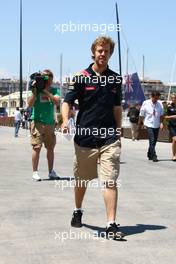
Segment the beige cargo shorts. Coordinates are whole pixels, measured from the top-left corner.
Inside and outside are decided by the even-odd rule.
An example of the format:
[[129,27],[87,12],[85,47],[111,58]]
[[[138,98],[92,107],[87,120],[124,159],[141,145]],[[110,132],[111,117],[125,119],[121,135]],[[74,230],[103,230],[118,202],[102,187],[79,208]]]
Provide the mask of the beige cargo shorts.
[[82,147],[78,146],[75,142],[75,147],[74,170],[74,175],[76,180],[84,180],[88,181],[98,177],[100,181],[116,181],[119,175],[120,165],[121,142],[119,140],[109,145],[106,145],[100,148],[92,148]]
[[50,148],[54,148],[54,147],[56,143],[56,137],[54,131],[54,125],[46,125],[42,123],[38,122],[36,122],[32,121],[31,126],[31,144],[33,147],[34,148],[40,148],[42,147],[42,143],[44,143],[44,144],[47,149]]

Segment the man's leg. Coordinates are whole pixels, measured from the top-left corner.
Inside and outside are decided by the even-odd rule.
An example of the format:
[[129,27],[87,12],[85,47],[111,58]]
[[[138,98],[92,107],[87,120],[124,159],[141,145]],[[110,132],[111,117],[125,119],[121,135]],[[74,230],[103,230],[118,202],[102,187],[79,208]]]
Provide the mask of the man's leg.
[[116,183],[119,173],[120,167],[120,163],[121,143],[118,141],[114,143],[113,144],[102,147],[100,151],[100,180],[104,181],[105,183],[105,188],[103,192],[107,215],[107,221],[115,221],[116,214],[117,200],[118,195],[117,190],[117,181]]
[[[45,146],[47,150],[47,155],[48,165],[49,177],[57,177],[56,173],[54,171],[53,173],[54,158],[54,148],[56,144],[56,137],[54,131],[54,126],[52,125],[48,125],[44,126],[44,133],[43,138]],[[50,174],[54,173],[55,174],[51,175]]]
[[14,126],[15,124],[15,137],[17,137],[17,122],[16,120]]
[[116,141],[116,142],[108,146],[105,146],[101,148],[100,155],[100,180],[104,181],[105,183],[105,188],[103,192],[104,199],[106,208],[107,220],[107,224],[106,233],[108,238],[119,239],[117,238],[121,238],[125,235],[123,233],[119,231],[118,225],[116,223],[116,212],[117,206],[118,190],[117,181],[119,173],[120,167],[120,161],[121,145],[120,141]]
[[157,141],[159,132],[159,128],[155,128],[154,131],[154,152],[153,150],[154,154],[153,157],[156,158],[157,158],[157,157],[156,153],[155,148]]
[[37,148],[33,147],[32,152],[32,160],[33,172],[32,179],[35,181],[41,181],[41,179],[38,173],[38,169],[39,157],[41,148],[39,147]]
[[49,173],[52,172],[53,168],[54,160],[54,148],[47,148],[47,155],[48,165],[48,169]]
[[17,131],[17,135],[18,134],[20,127],[20,121],[18,121]]
[[117,201],[118,195],[118,191],[115,183],[112,184],[112,181],[110,184],[106,183],[105,189],[103,193],[104,197],[105,206],[106,206],[107,221],[110,222],[110,221],[115,222],[116,216]]
[[32,151],[32,160],[33,174],[32,179],[36,181],[40,181],[41,179],[38,173],[38,170],[39,158],[42,145],[42,126],[41,128],[40,124],[36,123],[33,121],[31,124],[31,144],[33,148]]
[[173,159],[175,162],[176,158],[176,136],[175,136],[173,137],[172,138],[172,149]]
[[154,155],[155,148],[153,147],[155,147],[154,132],[153,128],[151,128],[147,127],[148,136],[149,140],[149,145],[148,152],[147,154],[148,158],[152,160]]
[[32,162],[33,172],[35,171],[39,171],[38,170],[39,157],[41,148],[40,147],[36,148],[33,147],[32,152]]
[[50,148],[52,147],[48,148],[47,147],[47,152],[48,168],[49,174],[48,176],[50,180],[58,179],[60,178],[57,174],[53,169],[54,161],[54,147]]
[[83,183],[85,181],[77,180],[76,181],[74,190],[75,196],[75,208],[73,212],[71,223],[71,226],[76,227],[82,227],[82,215],[83,213],[82,208],[82,204],[85,193],[86,192],[87,184]]
[[18,133],[20,125],[20,122],[19,121],[15,121],[15,137],[18,137]]
[[75,153],[74,170],[74,174],[76,182],[75,183],[74,193],[75,195],[75,209],[72,216],[71,225],[74,227],[81,227],[82,225],[82,205],[87,186],[89,181],[92,179],[97,177],[97,170],[98,150],[94,149],[81,147],[76,144],[75,145]]
[[75,202],[75,209],[74,209],[71,221],[71,226],[76,227],[82,227],[82,213],[83,215],[82,207],[83,199],[86,191],[87,185],[88,184],[82,184],[84,183],[80,180],[76,180],[75,187],[74,186]]
[[74,190],[75,196],[75,204],[76,208],[82,208],[82,204],[83,200],[87,187],[86,183],[85,185],[83,181],[76,181]]

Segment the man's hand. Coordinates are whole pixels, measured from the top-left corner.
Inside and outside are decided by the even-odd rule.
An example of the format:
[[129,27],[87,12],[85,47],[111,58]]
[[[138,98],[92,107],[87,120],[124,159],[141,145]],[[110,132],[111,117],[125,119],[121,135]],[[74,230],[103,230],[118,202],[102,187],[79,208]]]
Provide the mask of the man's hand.
[[144,122],[143,124],[144,118],[145,117],[139,116],[138,125],[138,130],[142,129],[143,127],[144,129]]
[[47,90],[46,88],[41,91],[44,93],[49,97],[50,95],[49,90],[48,92],[48,88]]
[[163,130],[164,128],[164,126],[162,122],[160,125],[160,129]]
[[70,106],[69,105],[67,102],[63,102],[62,107],[62,116],[63,122],[61,126],[61,132],[64,133],[68,133],[69,131],[68,125],[69,117]]
[[48,98],[50,100],[56,105],[60,104],[59,103],[59,96],[55,96],[51,93],[49,92],[47,88],[43,89],[42,91]]
[[138,130],[145,128],[144,127],[143,123],[138,123]]
[[31,87],[32,85],[32,93],[36,96],[37,91],[36,88],[36,81],[35,80],[33,81]]
[[68,122],[68,120],[65,120],[61,125],[61,132],[64,133],[69,133]]

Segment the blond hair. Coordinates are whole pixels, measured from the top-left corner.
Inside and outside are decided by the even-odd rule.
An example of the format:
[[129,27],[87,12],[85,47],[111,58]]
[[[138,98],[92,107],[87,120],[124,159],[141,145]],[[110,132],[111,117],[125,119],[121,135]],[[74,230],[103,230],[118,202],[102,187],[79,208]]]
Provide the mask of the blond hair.
[[91,49],[93,56],[92,54],[92,59],[96,58],[95,57],[94,55],[96,48],[96,46],[100,45],[104,45],[109,44],[110,46],[110,55],[112,55],[114,51],[115,43],[110,37],[103,36],[99,36],[99,37],[95,39],[95,40],[92,44]]

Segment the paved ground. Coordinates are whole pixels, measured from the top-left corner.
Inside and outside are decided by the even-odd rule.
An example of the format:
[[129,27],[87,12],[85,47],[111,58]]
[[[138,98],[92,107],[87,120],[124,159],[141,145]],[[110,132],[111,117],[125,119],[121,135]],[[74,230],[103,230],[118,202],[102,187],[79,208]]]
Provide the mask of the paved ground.
[[167,143],[158,143],[157,150],[160,162],[156,163],[146,160],[147,141],[143,140],[136,142],[126,139],[122,141],[123,146],[121,162],[121,186],[119,194],[118,221],[121,225],[121,229],[128,234],[124,242],[105,240],[102,236],[105,224],[105,212],[100,188],[89,187],[84,204],[85,211],[83,221],[86,225],[80,229],[70,228],[70,220],[74,204],[72,182],[69,178],[72,177],[73,144],[57,135],[58,144],[56,148],[55,169],[63,178],[59,181],[47,181],[47,167],[45,157],[45,150],[43,149],[40,162],[40,171],[43,181],[35,183],[31,181],[31,150],[26,130],[21,130],[18,138],[13,138],[14,128],[0,127],[0,264],[59,264],[98,263],[141,264],[150,263],[155,264],[174,263],[176,244],[176,193],[175,189],[176,183],[176,164],[170,160],[171,154],[171,145]]

